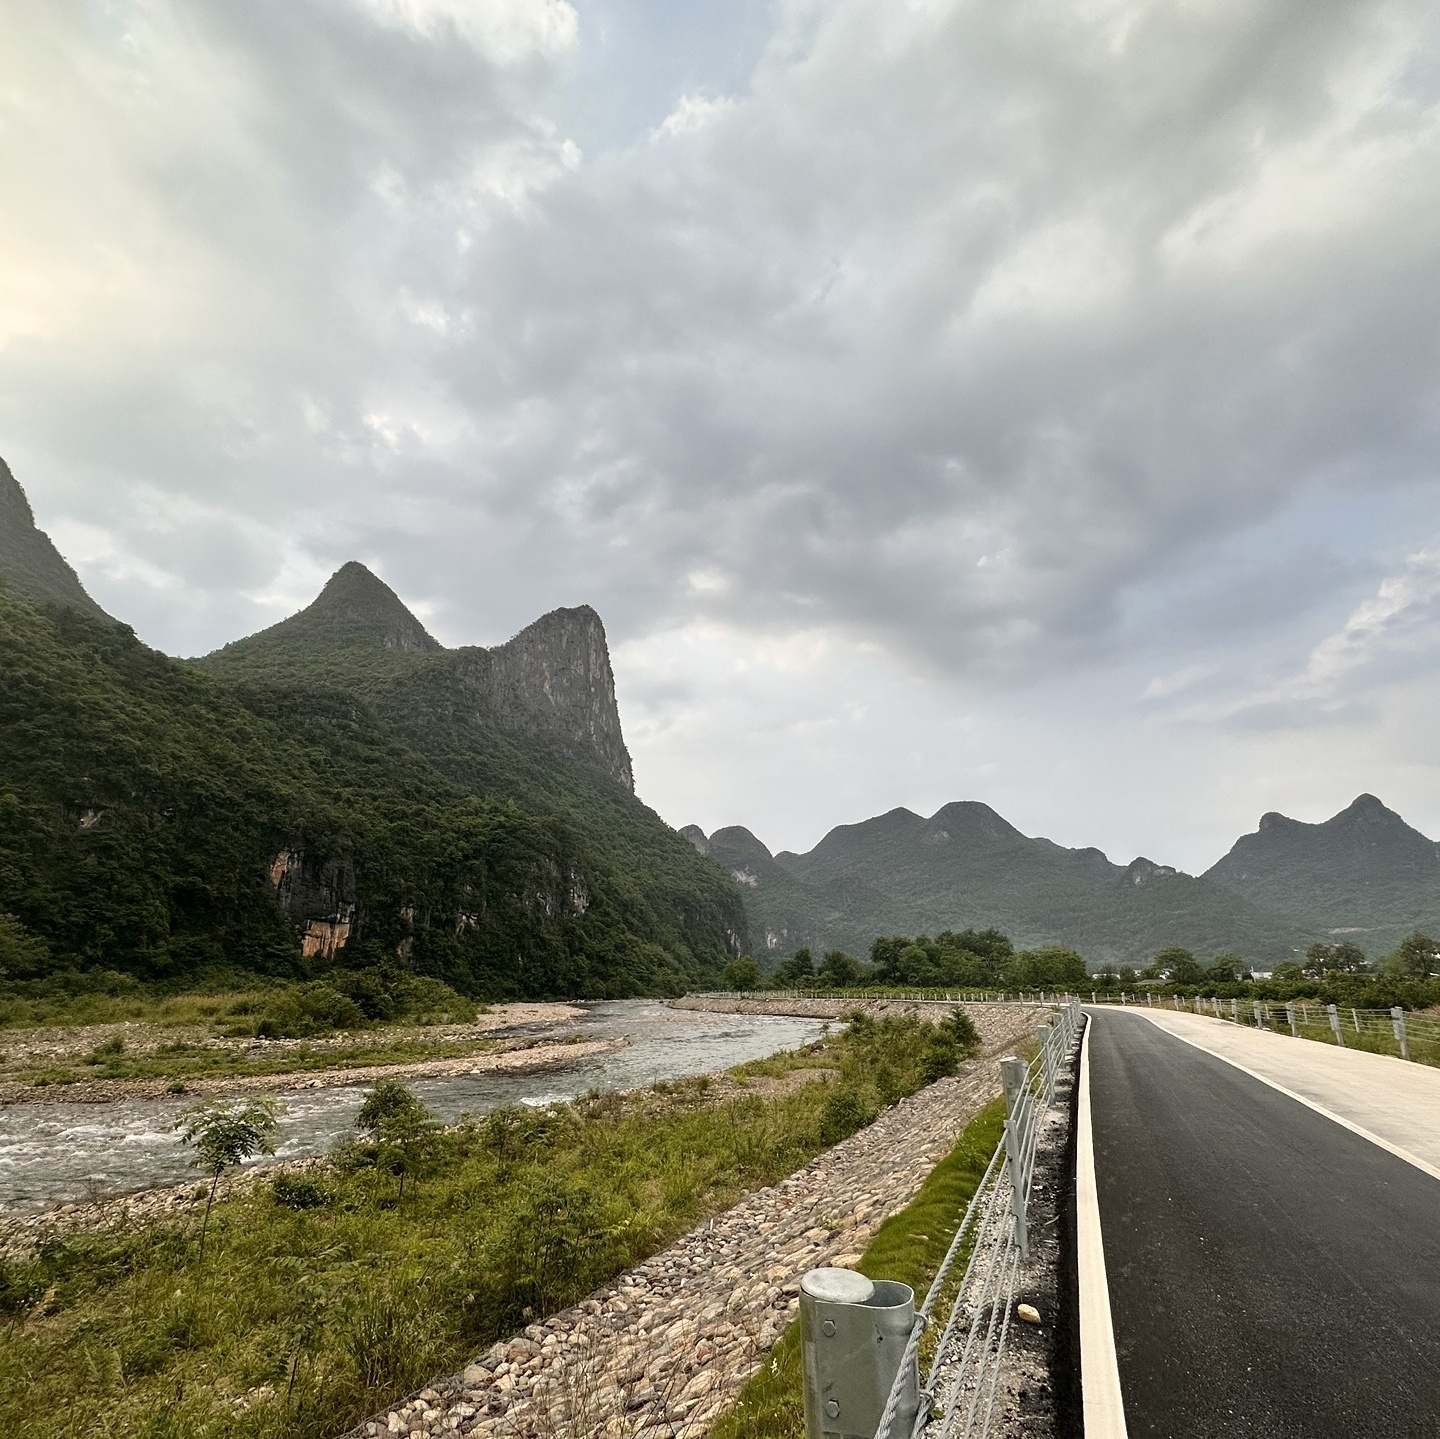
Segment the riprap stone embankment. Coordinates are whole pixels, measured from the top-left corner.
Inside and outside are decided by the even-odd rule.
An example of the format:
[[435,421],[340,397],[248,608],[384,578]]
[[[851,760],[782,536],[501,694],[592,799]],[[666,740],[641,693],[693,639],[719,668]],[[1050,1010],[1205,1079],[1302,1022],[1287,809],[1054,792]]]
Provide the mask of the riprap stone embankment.
[[924,1179],[979,1111],[1000,1091],[995,1053],[1025,1042],[1045,1012],[1025,1006],[976,1006],[972,1010],[987,1055],[896,1105],[869,1126],[771,1188],[759,1191],[575,1306],[495,1345],[460,1373],[437,1381],[413,1398],[351,1431],[356,1436],[462,1434],[494,1439],[550,1439],[554,1436],[662,1439],[700,1439],[764,1358],[795,1314],[800,1278],[814,1266],[855,1263],[880,1223],[910,1201]]

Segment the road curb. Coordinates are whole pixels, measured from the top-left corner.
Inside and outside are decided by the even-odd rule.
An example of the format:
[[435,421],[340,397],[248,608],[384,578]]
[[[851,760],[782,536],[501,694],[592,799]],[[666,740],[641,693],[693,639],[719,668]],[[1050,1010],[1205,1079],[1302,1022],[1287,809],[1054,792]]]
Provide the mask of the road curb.
[[1076,1225],[1083,1424],[1085,1439],[1128,1439],[1110,1303],[1097,1192],[1090,1096],[1090,1039],[1093,1020],[1087,1015],[1081,1050],[1076,1141]]

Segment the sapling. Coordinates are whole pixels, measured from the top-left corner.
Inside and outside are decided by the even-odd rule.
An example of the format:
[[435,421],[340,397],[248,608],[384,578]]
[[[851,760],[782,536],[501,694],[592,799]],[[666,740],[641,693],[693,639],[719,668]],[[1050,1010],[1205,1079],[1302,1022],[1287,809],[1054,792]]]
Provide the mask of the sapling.
[[398,1200],[403,1200],[406,1175],[411,1173],[417,1180],[434,1150],[439,1126],[430,1110],[399,1081],[383,1079],[376,1083],[362,1105],[356,1117],[356,1127],[384,1148],[390,1150],[399,1179]]
[[212,1177],[203,1217],[198,1266],[203,1267],[209,1218],[220,1178],[226,1170],[239,1167],[244,1161],[258,1154],[275,1153],[281,1107],[275,1100],[264,1099],[237,1107],[229,1103],[206,1105],[187,1111],[176,1121],[175,1128],[183,1130],[181,1141],[198,1151],[192,1164]]

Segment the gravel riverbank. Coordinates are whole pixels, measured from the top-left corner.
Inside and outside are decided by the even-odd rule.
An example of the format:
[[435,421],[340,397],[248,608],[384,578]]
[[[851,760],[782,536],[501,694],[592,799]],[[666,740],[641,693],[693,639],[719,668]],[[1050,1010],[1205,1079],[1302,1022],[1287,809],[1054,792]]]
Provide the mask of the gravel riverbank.
[[308,1090],[371,1083],[380,1078],[410,1078],[476,1075],[491,1073],[537,1073],[624,1048],[628,1041],[619,1038],[586,1042],[528,1043],[523,1041],[465,1056],[298,1072],[294,1070],[256,1075],[193,1076],[181,1082],[166,1079],[96,1080],[41,1087],[0,1084],[0,1104],[111,1104],[134,1100],[174,1099],[178,1095],[206,1098],[240,1093]]
[[[497,1344],[461,1372],[436,1381],[416,1396],[352,1430],[349,1439],[389,1435],[478,1435],[490,1439],[548,1439],[552,1436],[635,1436],[639,1439],[701,1439],[794,1317],[801,1275],[817,1265],[854,1263],[884,1219],[906,1204],[973,1117],[1000,1091],[996,1053],[1025,1043],[1044,1016],[1040,1008],[978,1005],[971,1010],[987,1055],[901,1102],[864,1129],[773,1187],[757,1192],[570,1309]],[[903,1013],[903,1003],[888,1001],[847,1002],[842,1012],[884,1003]],[[695,1001],[675,1001],[677,1007],[700,1007]]]
[[364,1082],[380,1074],[420,1076],[484,1072],[467,1068],[430,1067],[489,1059],[502,1053],[535,1046],[537,1038],[557,1039],[553,1034],[518,1039],[473,1055],[329,1069],[304,1069],[300,1062],[361,1047],[403,1043],[494,1046],[504,1032],[573,1025],[586,1011],[566,1003],[517,1003],[496,1006],[468,1022],[422,1026],[396,1025],[306,1039],[263,1039],[219,1036],[203,1024],[167,1025],[141,1021],[0,1031],[0,1106],[18,1103],[116,1103],[131,1099],[166,1097],[175,1093],[170,1079],[100,1079],[38,1085],[24,1073],[76,1063],[108,1043],[118,1041],[129,1058],[152,1056],[176,1044],[278,1066],[292,1061],[295,1067],[277,1074],[201,1073],[183,1079],[184,1091],[206,1096],[253,1089],[304,1088]]

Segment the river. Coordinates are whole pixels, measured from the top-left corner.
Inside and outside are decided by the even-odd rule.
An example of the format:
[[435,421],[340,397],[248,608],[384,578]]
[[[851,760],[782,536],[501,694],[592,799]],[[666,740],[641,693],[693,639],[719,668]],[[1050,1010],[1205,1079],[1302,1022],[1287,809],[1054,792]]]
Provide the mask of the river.
[[[596,1090],[624,1089],[721,1069],[805,1044],[819,1036],[824,1022],[798,1018],[704,1014],[672,1009],[654,1001],[603,1001],[584,1005],[584,1017],[564,1024],[539,1024],[502,1032],[538,1038],[580,1035],[587,1040],[627,1037],[627,1047],[536,1075],[492,1074],[411,1080],[410,1087],[443,1121],[454,1121],[464,1110],[477,1115],[507,1104],[541,1105]],[[171,1126],[193,1099],[92,1104],[17,1104],[0,1109],[0,1214],[32,1211],[67,1201],[176,1183],[195,1176],[191,1152],[181,1145]],[[285,1109],[275,1161],[327,1153],[339,1139],[353,1133],[353,1120],[369,1086],[353,1085],[281,1092]]]

